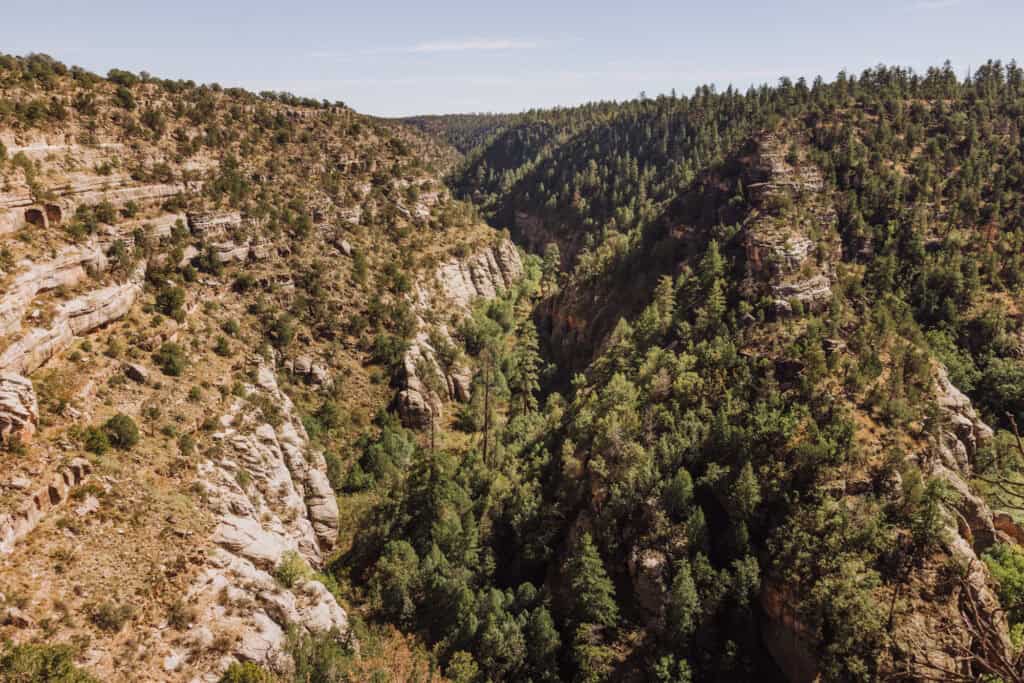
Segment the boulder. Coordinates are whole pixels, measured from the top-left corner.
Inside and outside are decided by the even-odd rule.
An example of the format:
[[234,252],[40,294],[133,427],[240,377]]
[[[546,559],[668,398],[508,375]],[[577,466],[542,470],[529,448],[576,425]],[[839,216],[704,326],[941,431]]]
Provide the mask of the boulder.
[[293,369],[296,374],[302,375],[306,375],[310,373],[313,363],[313,359],[309,356],[303,355],[296,358],[293,364]]
[[413,389],[406,389],[399,392],[396,401],[396,407],[402,422],[406,427],[414,429],[423,429],[429,427],[432,421],[433,411],[430,404],[421,392]]
[[308,474],[305,501],[321,549],[326,550],[333,548],[337,540],[339,525],[339,512],[335,493],[325,472],[318,469],[311,469]]
[[2,373],[0,377],[0,440],[5,441],[12,438],[20,439],[23,443],[29,441],[35,432],[38,424],[38,405],[32,382],[23,376],[10,373]]
[[124,371],[126,376],[136,382],[143,384],[149,383],[149,371],[143,366],[139,364],[129,363],[124,366]]
[[317,363],[314,363],[310,368],[308,375],[309,380],[315,384],[320,385],[326,385],[330,383],[330,375],[325,365]]

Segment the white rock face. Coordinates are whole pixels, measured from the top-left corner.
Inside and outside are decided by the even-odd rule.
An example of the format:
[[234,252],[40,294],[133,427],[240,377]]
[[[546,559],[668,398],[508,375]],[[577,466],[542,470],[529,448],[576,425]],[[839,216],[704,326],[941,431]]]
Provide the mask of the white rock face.
[[[523,276],[524,268],[519,252],[510,241],[504,240],[495,246],[484,249],[464,259],[452,259],[440,265],[435,274],[436,296],[430,288],[417,287],[416,306],[421,315],[418,321],[418,330],[403,359],[405,386],[396,399],[396,407],[405,425],[414,428],[427,428],[433,419],[441,414],[445,400],[468,400],[471,378],[466,370],[458,366],[445,368],[438,358],[438,352],[431,343],[427,325],[421,314],[431,310],[452,311],[466,315],[477,300],[496,298],[513,286]],[[442,393],[432,388],[421,371],[426,367],[427,371],[437,375]],[[434,326],[436,333],[449,344],[455,345],[445,324]]]
[[66,183],[48,188],[59,197],[51,203],[36,204],[27,188],[17,188],[5,195],[0,195],[0,235],[15,232],[34,224],[43,227],[58,225],[74,213],[76,207],[84,205],[94,205],[107,201],[117,208],[131,202],[146,205],[155,204],[188,190],[184,183],[166,183],[138,184],[126,175],[98,176],[90,174],[72,173]]
[[38,406],[35,392],[31,381],[21,375],[0,373],[0,442],[12,438],[17,438],[25,442],[31,439],[38,423]]
[[443,297],[453,304],[467,311],[476,300],[494,298],[512,286],[523,274],[523,263],[515,246],[507,239],[492,248],[482,250],[464,259],[452,259],[439,266],[436,276]]
[[790,315],[796,302],[805,310],[818,311],[827,306],[832,296],[832,285],[835,281],[834,262],[840,258],[837,225],[838,218],[830,200],[814,201],[799,218],[788,215],[781,221],[771,216],[776,210],[771,206],[776,199],[796,200],[802,195],[813,195],[822,192],[823,183],[820,171],[811,163],[790,164],[787,160],[787,145],[774,134],[764,134],[757,140],[755,160],[745,174],[745,184],[757,209],[744,224],[743,238],[750,282],[771,296],[777,314]]
[[936,398],[944,418],[936,448],[937,457],[926,462],[923,468],[931,476],[945,480],[958,494],[957,513],[962,516],[965,528],[960,531],[969,531],[969,542],[986,547],[995,541],[996,533],[992,511],[984,500],[972,491],[969,483],[974,459],[979,448],[987,444],[993,438],[993,431],[977,414],[969,398],[952,384],[944,367],[939,366],[936,376]]
[[222,235],[237,230],[241,225],[242,219],[239,211],[228,211],[226,212],[188,212],[187,217],[189,227],[193,234],[203,237],[210,237]]
[[[298,579],[289,589],[274,578],[273,571],[284,561],[294,562],[298,557],[316,569],[334,545],[338,531],[338,511],[336,498],[328,480],[323,455],[310,452],[307,436],[289,398],[280,391],[270,368],[260,368],[256,390],[278,405],[283,420],[275,428],[241,398],[221,421],[224,429],[212,437],[222,445],[216,457],[198,466],[209,508],[218,516],[212,540],[216,547],[188,594],[188,601],[197,605],[200,615],[193,636],[185,639],[188,648],[171,653],[169,662],[182,669],[190,666],[197,680],[215,681],[233,659],[256,662],[281,671],[288,666],[285,631],[292,626],[312,632],[335,632],[340,639],[349,636],[347,615],[323,584],[309,578]],[[216,639],[226,636],[232,643],[229,657],[210,662],[204,654]]]
[[39,368],[54,356],[72,344],[75,337],[94,330],[127,314],[142,291],[146,265],[140,264],[126,282],[99,289],[63,303],[56,310],[48,327],[32,329],[14,342],[0,356],[0,371],[27,375]]
[[13,334],[20,331],[23,316],[35,297],[41,293],[62,287],[73,287],[86,278],[88,269],[93,268],[100,270],[106,268],[106,258],[101,248],[96,244],[85,246],[75,246],[65,249],[56,257],[46,262],[36,263],[26,261],[19,264],[19,272],[0,301],[0,336]]

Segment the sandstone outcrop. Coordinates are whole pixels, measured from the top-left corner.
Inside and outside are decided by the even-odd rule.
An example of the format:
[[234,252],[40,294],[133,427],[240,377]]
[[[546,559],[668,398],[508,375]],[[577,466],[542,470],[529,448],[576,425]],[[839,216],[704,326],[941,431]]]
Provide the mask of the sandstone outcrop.
[[35,432],[38,421],[38,406],[34,389],[31,381],[21,375],[0,373],[0,442],[5,442],[13,438],[25,442],[29,441]]
[[523,264],[518,251],[511,241],[503,240],[495,246],[481,250],[463,259],[453,258],[442,264],[436,272],[436,279],[445,300],[467,311],[476,300],[494,298],[511,287],[523,274]]
[[47,261],[36,263],[27,261],[19,264],[19,271],[0,300],[0,337],[20,332],[22,318],[35,297],[42,293],[62,287],[73,287],[85,279],[90,270],[98,271],[106,268],[107,261],[104,251],[96,244],[67,247],[56,257]]
[[131,202],[144,205],[158,204],[167,199],[186,192],[190,189],[183,183],[161,183],[139,184],[127,176],[98,176],[82,174],[72,174],[66,181],[47,188],[50,195],[57,196],[52,202],[36,203],[27,187],[0,196],[0,235],[14,232],[31,225],[41,229],[61,225],[80,206],[90,206],[108,202],[117,209]]
[[0,554],[6,554],[12,551],[16,542],[23,538],[54,508],[65,503],[72,488],[82,483],[91,472],[91,465],[85,459],[77,458],[57,470],[52,476],[48,484],[41,486],[22,498],[21,502],[14,505],[10,513],[0,513]]
[[16,373],[26,375],[39,368],[55,355],[70,346],[76,336],[87,333],[124,316],[131,308],[142,290],[146,264],[139,264],[126,282],[99,289],[63,303],[56,308],[49,326],[45,328],[34,328],[11,344],[0,356],[0,371]]
[[242,221],[240,211],[229,211],[225,212],[187,212],[188,225],[192,233],[198,237],[211,238],[229,234],[240,228]]
[[788,160],[784,142],[775,134],[766,134],[754,141],[755,150],[744,177],[748,193],[755,209],[745,224],[743,233],[749,279],[753,287],[772,298],[776,314],[791,315],[795,304],[806,310],[819,311],[828,305],[832,295],[831,286],[835,279],[834,265],[841,257],[837,227],[838,219],[831,202],[821,194],[824,186],[820,171],[810,163]]
[[[247,389],[260,393],[278,407],[282,420],[276,427],[264,421],[264,416],[245,400],[238,399],[230,412],[220,420],[224,428],[213,437],[222,446],[198,467],[206,501],[218,518],[212,539],[216,547],[189,592],[188,601],[197,607],[199,615],[182,648],[168,657],[166,667],[175,670],[190,667],[201,681],[215,681],[232,660],[252,661],[277,669],[287,668],[285,633],[290,625],[311,631],[334,632],[339,639],[348,637],[348,617],[324,585],[313,578],[312,568],[320,567],[327,552],[334,547],[338,531],[338,510],[335,496],[327,479],[323,455],[309,451],[308,438],[290,400],[278,387],[272,372],[266,367],[259,368],[256,386]],[[274,577],[274,571],[284,563],[308,564],[307,575],[286,586]],[[228,654],[210,663],[206,656],[215,637],[227,638],[231,644]]]
[[[442,362],[431,340],[430,327],[424,319],[423,312],[443,310],[466,316],[476,300],[496,298],[507,291],[523,276],[524,268],[519,252],[509,240],[502,240],[498,244],[481,250],[463,259],[453,258],[440,265],[435,273],[434,282],[416,287],[416,305],[419,315],[417,332],[403,359],[404,386],[396,398],[395,406],[405,425],[414,428],[426,428],[439,416],[446,400],[469,400],[471,374],[457,363],[449,366]],[[442,323],[432,327],[435,337],[447,345],[456,346],[447,325]]]

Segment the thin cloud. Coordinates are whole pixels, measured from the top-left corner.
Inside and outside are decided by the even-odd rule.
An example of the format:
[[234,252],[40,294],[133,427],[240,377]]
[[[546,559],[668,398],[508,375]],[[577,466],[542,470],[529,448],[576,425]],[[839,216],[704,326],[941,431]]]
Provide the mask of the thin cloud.
[[919,0],[914,4],[914,8],[918,10],[937,10],[952,7],[961,4],[962,0]]
[[408,49],[407,52],[418,53],[452,52],[471,51],[516,50],[533,49],[537,47],[537,43],[530,41],[523,41],[503,39],[469,39],[471,40],[426,42],[417,44]]
[[358,57],[377,56],[390,54],[395,55],[405,54],[409,55],[477,51],[503,51],[536,49],[540,44],[535,41],[508,39],[494,39],[474,38],[462,40],[427,41],[405,46],[382,47],[352,52],[340,52],[328,50],[318,50],[307,53],[310,58],[341,59],[348,59]]

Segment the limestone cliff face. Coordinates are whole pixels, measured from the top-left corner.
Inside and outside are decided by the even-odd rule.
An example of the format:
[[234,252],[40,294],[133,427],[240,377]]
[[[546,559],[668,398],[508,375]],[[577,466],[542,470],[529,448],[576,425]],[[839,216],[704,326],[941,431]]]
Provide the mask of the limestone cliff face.
[[[340,639],[348,637],[348,617],[330,592],[309,573],[294,580],[290,586],[282,584],[272,573],[284,562],[304,562],[311,568],[321,568],[326,553],[333,548],[338,530],[337,502],[326,476],[323,455],[310,451],[308,438],[289,398],[279,389],[271,369],[260,366],[256,385],[247,388],[251,395],[261,394],[279,409],[282,421],[273,427],[251,403],[240,398],[221,420],[222,429],[212,437],[220,444],[198,468],[206,502],[218,521],[212,536],[213,548],[186,597],[199,616],[180,644],[165,657],[164,669],[200,681],[215,681],[233,660],[253,661],[281,671],[288,669],[285,633],[289,627],[334,634]],[[215,650],[214,642],[230,642],[227,653]]]
[[57,306],[48,325],[33,328],[9,345],[0,356],[0,371],[16,373],[26,375],[36,370],[57,354],[69,347],[77,335],[83,335],[124,316],[131,308],[142,291],[146,265],[142,263],[135,268],[126,282],[108,286],[69,300]]
[[26,442],[31,439],[38,423],[38,405],[32,382],[21,375],[5,373],[0,373],[0,442],[5,442],[13,438]]
[[[26,480],[14,482],[21,491],[20,501],[10,512],[0,512],[0,555],[10,554],[17,543],[35,528],[46,515],[59,506],[67,502],[71,488],[85,482],[93,467],[83,458],[74,458],[66,465],[61,467],[46,480],[33,482]],[[11,487],[11,481],[6,486]]]
[[743,235],[750,285],[755,291],[771,298],[777,314],[792,314],[794,303],[807,310],[818,311],[827,306],[832,296],[831,287],[835,279],[835,265],[841,257],[836,214],[830,199],[823,194],[824,186],[820,171],[808,162],[796,159],[787,151],[784,141],[775,134],[765,134],[754,141],[755,151],[745,173],[746,188],[754,208],[744,225]]
[[[406,426],[417,428],[429,427],[432,418],[440,416],[445,400],[465,400],[469,398],[471,375],[467,369],[458,365],[447,367],[441,362],[430,336],[431,327],[423,318],[431,311],[466,315],[477,300],[496,298],[508,290],[523,276],[524,268],[519,252],[509,240],[503,240],[497,244],[478,251],[464,258],[453,258],[441,264],[435,272],[433,280],[417,287],[415,304],[419,315],[417,332],[403,360],[403,387],[396,399],[396,406]],[[433,327],[435,337],[454,345],[447,323],[441,323]],[[431,382],[424,374],[434,375],[439,381]]]
[[[34,196],[28,184],[19,178],[10,183],[8,189],[0,193],[0,236],[17,232],[23,229],[56,227],[65,224],[79,207],[108,202],[116,209],[131,203],[137,206],[157,206],[171,198],[202,187],[201,181],[186,182],[147,182],[135,180],[128,173],[116,172],[101,175],[83,170],[72,170],[61,173],[47,182],[45,199]],[[121,142],[99,141],[90,145],[77,144],[73,135],[46,135],[35,133],[22,141],[5,132],[0,137],[10,156],[21,154],[34,161],[44,162],[59,155],[73,167],[86,170],[96,167],[127,151]],[[210,166],[211,162],[195,160],[190,164],[192,171],[201,171]]]

